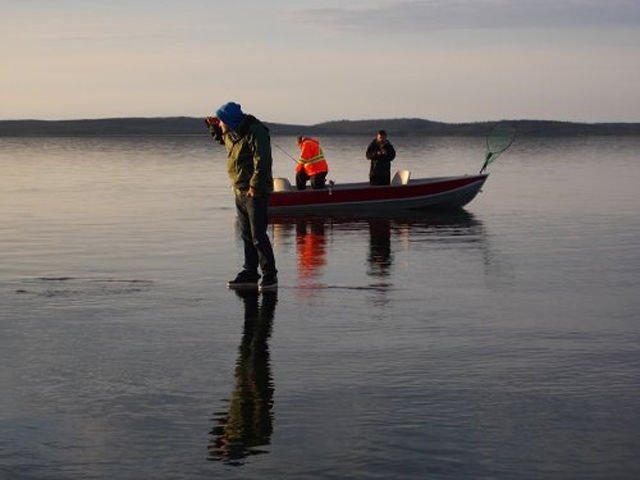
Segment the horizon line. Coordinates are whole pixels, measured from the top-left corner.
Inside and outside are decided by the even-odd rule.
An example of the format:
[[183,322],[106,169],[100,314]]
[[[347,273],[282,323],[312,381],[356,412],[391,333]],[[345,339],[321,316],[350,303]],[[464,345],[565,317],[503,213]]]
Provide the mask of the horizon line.
[[[592,125],[613,124],[639,124],[640,120],[636,121],[590,121],[568,120],[523,118],[515,119],[506,119],[508,118],[465,121],[442,121],[419,117],[389,117],[387,118],[336,119],[307,124],[303,123],[286,123],[277,121],[263,120],[265,123],[289,126],[296,126],[311,127],[329,123],[344,122],[377,122],[400,121],[415,120],[450,125],[475,124],[505,122],[536,122],[559,123]],[[206,117],[183,115],[172,115],[170,116],[135,116],[99,117],[91,118],[87,117],[73,118],[48,119],[28,118],[0,119],[0,122],[82,122],[101,121],[124,120],[156,120],[187,119],[200,120]]]

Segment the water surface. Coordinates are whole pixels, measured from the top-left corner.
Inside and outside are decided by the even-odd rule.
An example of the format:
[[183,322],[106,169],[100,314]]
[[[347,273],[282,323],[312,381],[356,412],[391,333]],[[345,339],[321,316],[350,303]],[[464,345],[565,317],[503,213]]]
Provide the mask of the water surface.
[[[270,229],[281,277],[277,296],[239,295],[224,288],[241,266],[241,250],[222,152],[205,137],[139,138],[0,139],[0,365],[0,476],[8,478],[363,478],[636,478],[640,475],[639,342],[640,189],[639,140],[634,138],[521,139],[492,166],[484,191],[461,213],[348,218],[274,218]],[[399,154],[394,166],[411,170],[414,176],[476,173],[483,161],[483,140],[391,138]],[[368,165],[362,154],[370,138],[334,137],[321,139],[335,182],[366,180]],[[275,148],[274,175],[293,177],[293,162]],[[294,138],[277,137],[274,142],[293,153]]]

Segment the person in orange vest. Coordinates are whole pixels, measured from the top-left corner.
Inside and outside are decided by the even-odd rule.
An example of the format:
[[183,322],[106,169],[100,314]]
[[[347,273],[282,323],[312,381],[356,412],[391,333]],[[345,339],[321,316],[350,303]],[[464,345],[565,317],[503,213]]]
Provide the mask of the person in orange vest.
[[296,170],[296,185],[299,190],[305,190],[308,179],[313,189],[320,189],[325,187],[326,177],[329,169],[318,140],[313,138],[300,136],[297,140],[297,144],[300,151],[300,156],[297,161]]

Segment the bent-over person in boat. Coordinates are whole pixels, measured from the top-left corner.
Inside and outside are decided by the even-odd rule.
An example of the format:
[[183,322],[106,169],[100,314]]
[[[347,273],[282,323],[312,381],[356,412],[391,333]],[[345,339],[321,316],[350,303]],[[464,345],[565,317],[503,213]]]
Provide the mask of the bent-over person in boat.
[[297,144],[300,151],[300,155],[297,161],[296,170],[296,186],[298,190],[305,190],[307,181],[310,181],[310,184],[313,189],[321,189],[325,187],[326,177],[328,173],[328,165],[318,140],[314,138],[299,136],[297,139]]

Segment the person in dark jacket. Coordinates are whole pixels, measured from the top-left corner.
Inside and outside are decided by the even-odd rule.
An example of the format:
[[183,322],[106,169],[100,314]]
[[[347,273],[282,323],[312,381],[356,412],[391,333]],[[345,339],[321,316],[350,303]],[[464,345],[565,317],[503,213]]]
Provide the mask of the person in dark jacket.
[[396,155],[393,145],[388,141],[386,132],[383,130],[379,130],[375,139],[369,145],[366,151],[366,157],[371,163],[369,175],[369,180],[371,185],[390,185],[390,171],[391,163],[394,159]]
[[[205,120],[213,137],[220,143],[225,145],[227,152],[227,166],[235,197],[236,210],[241,230],[241,235],[244,245],[244,262],[243,269],[234,280],[228,282],[229,288],[247,288],[258,287],[259,291],[277,290],[277,272],[273,250],[267,233],[269,197],[273,189],[271,144],[268,128],[254,116],[243,114],[240,104],[229,102],[220,107],[216,112],[216,117],[207,117]],[[262,272],[262,280],[258,286],[260,278],[258,266]]]

